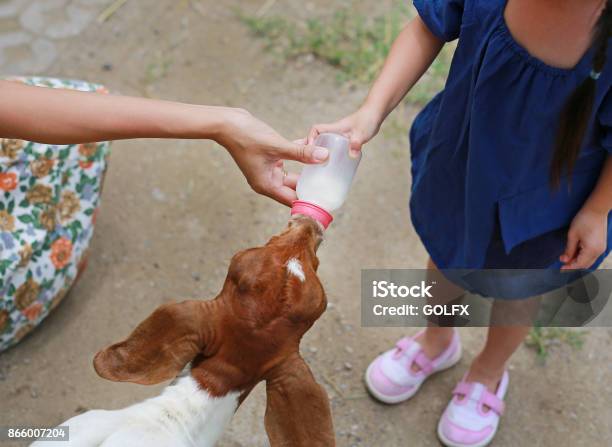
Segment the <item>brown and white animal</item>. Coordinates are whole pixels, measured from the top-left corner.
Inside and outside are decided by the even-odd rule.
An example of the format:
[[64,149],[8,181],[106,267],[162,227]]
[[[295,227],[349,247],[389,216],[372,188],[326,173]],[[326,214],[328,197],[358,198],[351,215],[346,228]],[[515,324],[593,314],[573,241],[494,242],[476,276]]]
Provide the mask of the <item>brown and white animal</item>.
[[[309,368],[299,353],[300,339],[326,309],[326,296],[316,273],[318,262],[316,251],[322,239],[322,232],[318,224],[309,218],[298,216],[291,219],[287,228],[264,246],[241,251],[233,257],[223,288],[215,299],[207,301],[194,300],[160,306],[124,340],[98,352],[94,360],[94,368],[101,377],[115,381],[154,384],[176,378],[189,362],[188,373],[166,388],[161,395],[121,410],[112,411],[94,410],[75,417],[62,424],[70,427],[70,447],[162,447],[201,447],[214,445],[240,403],[260,380],[266,382],[267,401],[265,427],[272,446],[331,446],[335,444],[329,401],[323,388],[315,381]],[[63,443],[51,442],[47,445],[58,447]],[[38,442],[32,445],[39,447],[47,444]]]

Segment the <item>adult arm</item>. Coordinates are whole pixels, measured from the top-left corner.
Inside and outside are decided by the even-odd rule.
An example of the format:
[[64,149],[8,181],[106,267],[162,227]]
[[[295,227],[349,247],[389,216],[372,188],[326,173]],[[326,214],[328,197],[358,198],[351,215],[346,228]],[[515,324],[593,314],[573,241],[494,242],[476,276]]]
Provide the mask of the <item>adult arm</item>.
[[270,127],[242,109],[196,105],[131,97],[97,94],[29,86],[7,81],[0,81],[0,137],[21,139],[50,144],[72,144],[99,141],[144,138],[211,139],[226,147],[254,190],[288,205],[295,199],[295,184],[297,176],[293,174],[285,175],[282,160],[295,160],[306,163],[319,163],[327,158],[327,150],[286,140]]

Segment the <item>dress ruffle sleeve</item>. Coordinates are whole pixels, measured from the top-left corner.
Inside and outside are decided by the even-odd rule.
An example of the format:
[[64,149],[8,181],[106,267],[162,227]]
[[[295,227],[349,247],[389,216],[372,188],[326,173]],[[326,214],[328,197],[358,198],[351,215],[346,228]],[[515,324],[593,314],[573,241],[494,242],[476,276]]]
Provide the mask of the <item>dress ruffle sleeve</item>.
[[457,39],[459,36],[462,23],[467,0],[414,0],[413,3],[421,18],[435,36],[447,42]]

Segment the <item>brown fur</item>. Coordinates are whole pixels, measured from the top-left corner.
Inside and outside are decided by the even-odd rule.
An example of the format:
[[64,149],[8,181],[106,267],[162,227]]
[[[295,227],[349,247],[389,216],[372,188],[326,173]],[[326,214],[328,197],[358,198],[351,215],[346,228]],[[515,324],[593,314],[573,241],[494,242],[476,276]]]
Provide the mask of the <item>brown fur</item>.
[[[242,251],[233,256],[223,288],[217,297],[209,301],[194,300],[162,305],[137,327],[127,339],[102,350],[94,358],[94,368],[100,376],[109,380],[153,384],[174,378],[190,361],[192,377],[213,396],[222,396],[232,391],[239,391],[243,400],[253,387],[262,380],[266,381],[267,401],[265,425],[272,446],[335,446],[329,401],[324,390],[314,379],[310,369],[299,354],[299,344],[302,337],[326,309],[325,291],[316,275],[318,264],[316,252],[323,234],[317,223],[307,217],[293,217],[285,231],[270,240],[265,246]],[[287,271],[286,264],[293,257],[301,262],[305,276],[304,282]]]

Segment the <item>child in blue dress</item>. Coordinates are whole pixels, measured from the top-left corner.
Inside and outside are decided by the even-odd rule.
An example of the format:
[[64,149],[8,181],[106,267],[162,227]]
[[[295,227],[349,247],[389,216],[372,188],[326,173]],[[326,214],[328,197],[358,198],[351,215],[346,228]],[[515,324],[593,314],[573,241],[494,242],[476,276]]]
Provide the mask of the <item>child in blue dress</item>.
[[[445,42],[459,39],[446,86],[419,114],[410,132],[413,182],[410,207],[413,224],[430,255],[430,269],[545,269],[559,276],[563,270],[596,269],[612,248],[612,92],[612,62],[608,43],[612,30],[612,1],[597,0],[413,0],[419,15],[399,34],[381,73],[360,110],[333,124],[314,125],[308,137],[311,143],[320,132],[339,132],[350,138],[352,150],[358,150],[378,133],[380,125],[432,63]],[[507,361],[528,334],[528,327],[490,327],[484,347],[453,392],[453,396],[438,424],[438,437],[447,446],[485,446],[493,439],[504,410],[504,399],[508,386]],[[400,340],[395,347],[375,359],[366,372],[366,384],[373,395],[385,403],[399,403],[413,396],[431,374],[453,366],[462,355],[457,332],[451,328],[430,327],[415,336]],[[533,282],[521,291],[523,298],[543,291]]]

